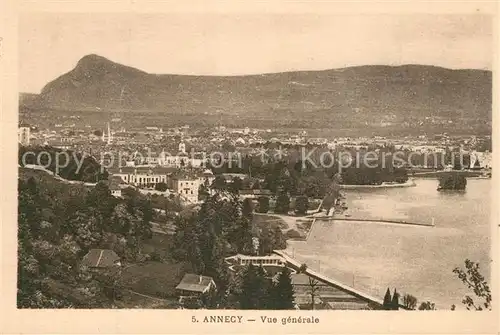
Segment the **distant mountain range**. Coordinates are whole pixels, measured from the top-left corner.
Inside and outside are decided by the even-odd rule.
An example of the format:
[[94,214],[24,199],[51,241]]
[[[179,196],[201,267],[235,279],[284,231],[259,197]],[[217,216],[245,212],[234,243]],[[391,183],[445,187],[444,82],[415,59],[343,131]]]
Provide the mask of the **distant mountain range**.
[[302,121],[305,126],[321,121],[327,124],[345,127],[354,127],[381,122],[400,122],[425,118],[444,118],[457,122],[471,120],[486,122],[491,121],[492,87],[492,72],[482,70],[454,70],[431,66],[417,65],[389,66],[362,66],[320,71],[304,71],[242,76],[194,76],[190,75],[152,74],[116,63],[97,55],[87,55],[80,60],[74,69],[50,82],[44,87],[39,95],[21,95],[21,105],[32,107],[73,111],[130,111],[163,113],[167,115],[197,114],[202,115],[224,115],[273,121],[282,119]]

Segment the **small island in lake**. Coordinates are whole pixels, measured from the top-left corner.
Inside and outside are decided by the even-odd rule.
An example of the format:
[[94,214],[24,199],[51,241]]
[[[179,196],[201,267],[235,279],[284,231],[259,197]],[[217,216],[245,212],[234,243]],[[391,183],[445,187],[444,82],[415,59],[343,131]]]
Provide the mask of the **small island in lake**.
[[437,189],[438,191],[445,190],[465,190],[467,184],[467,180],[465,176],[465,175],[462,174],[457,172],[450,172],[442,174],[439,177],[439,185]]

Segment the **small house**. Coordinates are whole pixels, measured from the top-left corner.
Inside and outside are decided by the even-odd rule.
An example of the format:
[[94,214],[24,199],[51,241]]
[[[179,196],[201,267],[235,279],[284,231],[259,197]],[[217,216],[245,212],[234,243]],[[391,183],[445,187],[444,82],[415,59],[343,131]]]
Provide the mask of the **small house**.
[[109,268],[117,266],[121,266],[120,258],[113,250],[107,249],[91,249],[82,259],[81,265],[96,269],[102,269]]
[[212,277],[199,275],[195,274],[185,274],[181,281],[177,286],[176,289],[180,296],[198,296],[207,293],[211,290],[216,288],[215,282]]

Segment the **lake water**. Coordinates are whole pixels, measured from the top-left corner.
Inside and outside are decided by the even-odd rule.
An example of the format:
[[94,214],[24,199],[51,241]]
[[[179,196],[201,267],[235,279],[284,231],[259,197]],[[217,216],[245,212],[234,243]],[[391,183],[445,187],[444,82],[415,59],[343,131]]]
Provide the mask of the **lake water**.
[[396,288],[401,294],[410,293],[420,301],[431,300],[438,308],[447,309],[454,303],[460,309],[462,297],[469,292],[452,271],[455,267],[463,265],[466,258],[479,263],[483,274],[490,283],[490,199],[491,179],[469,179],[465,193],[446,193],[436,191],[438,181],[434,179],[415,179],[417,187],[386,189],[356,190],[345,191],[350,214],[353,218],[386,219],[400,219],[409,222],[422,222],[431,223],[434,218],[435,227],[410,226],[391,224],[340,222],[316,222],[307,242],[290,241],[287,250],[289,255],[324,274],[382,299],[387,287]]

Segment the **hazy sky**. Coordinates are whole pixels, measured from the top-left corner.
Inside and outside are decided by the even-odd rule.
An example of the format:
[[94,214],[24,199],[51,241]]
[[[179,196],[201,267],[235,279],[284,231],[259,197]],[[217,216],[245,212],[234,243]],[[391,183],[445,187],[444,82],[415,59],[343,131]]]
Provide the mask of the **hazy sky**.
[[19,89],[23,92],[39,92],[46,83],[73,68],[81,57],[87,54],[95,53],[117,62],[132,66],[151,73],[200,74],[213,74],[226,75],[336,68],[354,65],[377,64],[397,65],[402,64],[427,64],[453,68],[467,68],[492,69],[492,22],[489,16],[473,15],[359,15],[269,14],[265,15],[247,14],[238,15],[208,14],[95,14],[38,14],[23,14],[19,19]]

